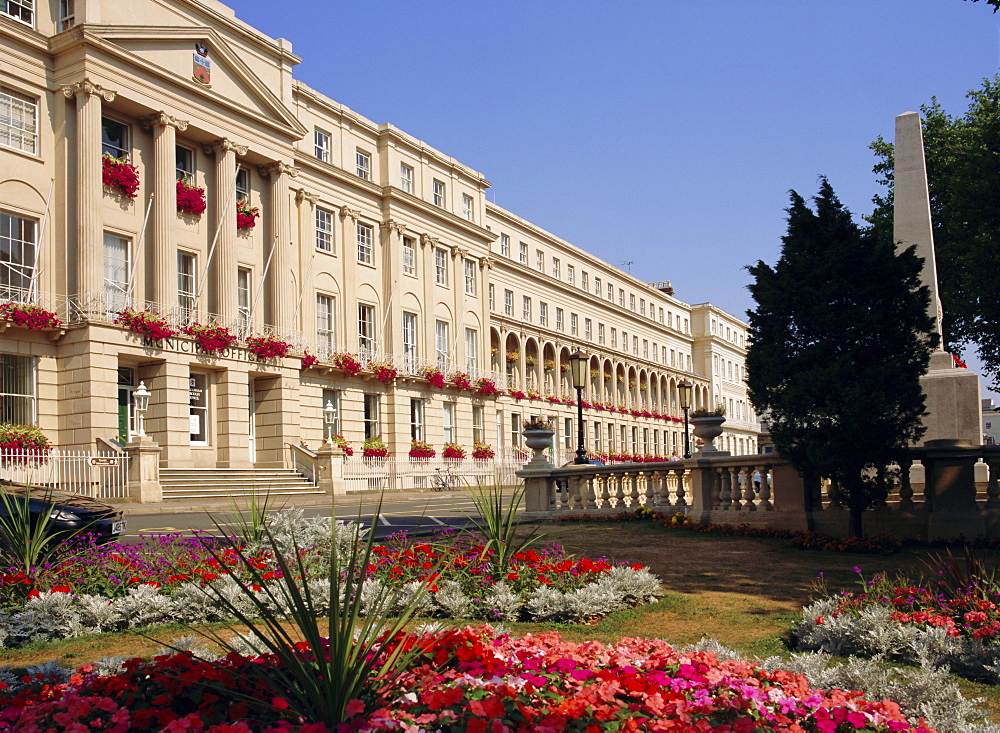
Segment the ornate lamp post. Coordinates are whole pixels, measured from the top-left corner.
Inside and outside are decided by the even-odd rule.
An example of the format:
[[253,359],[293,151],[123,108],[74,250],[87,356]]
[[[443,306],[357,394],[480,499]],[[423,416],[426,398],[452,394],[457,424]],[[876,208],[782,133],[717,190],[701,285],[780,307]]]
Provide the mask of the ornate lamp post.
[[332,403],[332,401],[328,400],[323,410],[324,416],[325,435],[328,440],[333,437],[333,429],[335,422],[336,411]]
[[578,446],[576,454],[575,464],[588,464],[584,442],[583,414],[582,399],[582,391],[586,382],[586,373],[588,357],[580,348],[568,357],[570,363],[573,385],[577,393],[578,418],[577,422],[578,430]]
[[149,406],[150,393],[142,381],[132,393],[136,418],[137,437],[140,439],[146,437],[145,429],[145,413]]
[[690,448],[688,414],[691,407],[693,388],[693,384],[683,380],[678,386],[680,405],[684,412],[684,458],[687,459],[691,458]]

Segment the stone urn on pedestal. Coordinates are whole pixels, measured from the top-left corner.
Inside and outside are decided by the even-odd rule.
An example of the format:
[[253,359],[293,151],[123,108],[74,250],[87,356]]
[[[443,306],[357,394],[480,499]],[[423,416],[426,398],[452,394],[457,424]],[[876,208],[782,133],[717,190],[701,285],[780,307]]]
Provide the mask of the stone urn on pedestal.
[[698,453],[703,456],[710,456],[729,455],[728,451],[720,451],[716,449],[713,441],[724,433],[723,425],[726,419],[724,409],[721,405],[714,409],[703,409],[691,411],[690,422],[693,427],[693,433],[696,438],[700,438],[703,442],[703,446]]
[[546,467],[550,465],[544,454],[545,450],[551,447],[554,434],[551,424],[543,418],[536,417],[524,422],[523,427],[523,434],[526,446],[533,451],[533,455],[527,466],[534,467]]

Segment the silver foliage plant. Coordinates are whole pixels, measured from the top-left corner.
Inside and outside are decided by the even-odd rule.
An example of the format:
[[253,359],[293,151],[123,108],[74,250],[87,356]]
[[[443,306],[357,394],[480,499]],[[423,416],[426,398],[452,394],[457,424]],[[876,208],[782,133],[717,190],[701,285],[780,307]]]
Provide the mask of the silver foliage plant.
[[792,630],[796,651],[818,651],[840,656],[877,657],[930,668],[946,668],[965,677],[993,684],[1000,683],[1000,643],[989,640],[975,640],[947,635],[943,627],[924,627],[896,622],[890,618],[891,608],[875,605],[836,614],[839,605],[836,597],[817,601],[803,608],[801,621]]

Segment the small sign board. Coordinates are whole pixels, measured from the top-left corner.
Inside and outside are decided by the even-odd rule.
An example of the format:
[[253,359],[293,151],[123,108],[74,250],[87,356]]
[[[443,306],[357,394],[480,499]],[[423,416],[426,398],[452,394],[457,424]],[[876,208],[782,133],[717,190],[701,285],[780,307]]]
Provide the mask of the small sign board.
[[193,55],[193,78],[200,83],[207,85],[211,83],[211,61],[207,58],[203,57],[197,53]]
[[117,466],[120,460],[116,457],[90,457],[90,465],[94,467],[103,466]]

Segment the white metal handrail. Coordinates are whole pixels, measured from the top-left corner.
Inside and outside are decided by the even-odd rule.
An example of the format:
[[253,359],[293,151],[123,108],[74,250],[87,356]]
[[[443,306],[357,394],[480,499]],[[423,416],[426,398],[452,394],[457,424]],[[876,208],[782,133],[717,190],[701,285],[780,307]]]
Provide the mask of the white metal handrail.
[[95,498],[128,498],[128,472],[129,456],[121,453],[89,451],[53,450],[47,454],[30,451],[0,451],[0,482],[5,484],[58,490],[82,494]]

